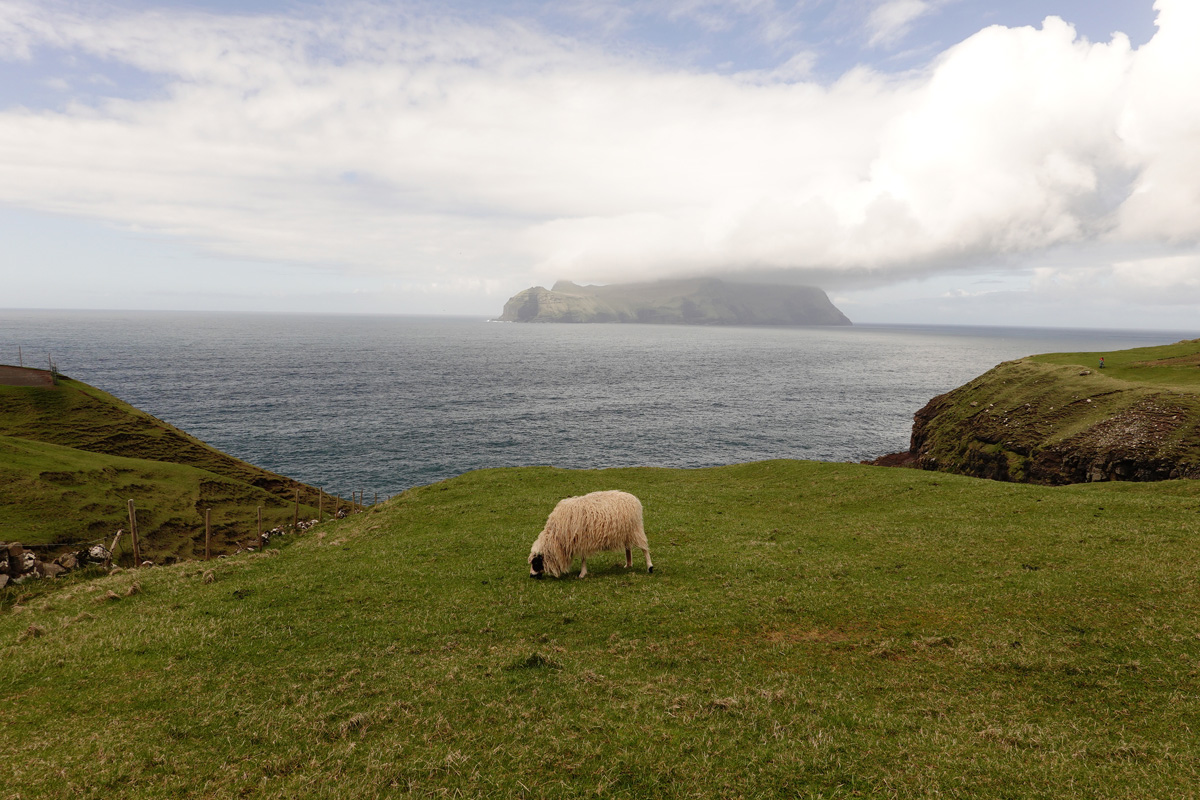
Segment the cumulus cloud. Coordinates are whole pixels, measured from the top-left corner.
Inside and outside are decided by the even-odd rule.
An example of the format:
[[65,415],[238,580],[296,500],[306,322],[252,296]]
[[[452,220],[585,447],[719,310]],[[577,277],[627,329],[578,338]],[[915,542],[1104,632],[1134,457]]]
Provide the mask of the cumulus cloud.
[[1195,46],[1200,27],[1200,4],[1171,0],[1158,0],[1158,33],[1138,51],[1123,89],[1125,101],[1118,117],[1116,131],[1125,145],[1125,155],[1138,170],[1132,191],[1119,210],[1121,235],[1137,239],[1162,237],[1172,241],[1195,242],[1200,234],[1200,104],[1195,102],[1196,87],[1200,85],[1200,57]]
[[[882,282],[1082,242],[1195,244],[1200,228],[1200,107],[1193,102],[1200,54],[1191,44],[1200,29],[1200,10],[1185,0],[1158,0],[1160,32],[1136,52],[1124,36],[1093,44],[1055,16],[1036,28],[988,28],[942,53],[923,71],[894,77],[859,67],[828,85],[807,78],[811,56],[798,54],[777,71],[724,75],[671,68],[641,58],[615,55],[511,21],[484,25],[370,5],[312,16],[224,16],[178,11],[93,13],[74,6],[0,0],[0,57],[30,60],[52,50],[134,67],[159,81],[155,93],[52,108],[10,108],[0,111],[0,204],[98,219],[186,239],[238,257],[326,264],[448,285],[494,286],[564,277],[595,281],[708,273],[793,274]],[[875,36],[898,36],[929,4],[898,0],[880,5]],[[672,6],[698,19],[717,13],[717,4],[697,0]]]

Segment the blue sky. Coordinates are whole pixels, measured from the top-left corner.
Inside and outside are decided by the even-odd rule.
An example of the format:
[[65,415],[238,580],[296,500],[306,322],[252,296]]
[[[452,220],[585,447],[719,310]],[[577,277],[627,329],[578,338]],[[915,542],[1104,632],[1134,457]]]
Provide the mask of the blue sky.
[[115,2],[0,0],[0,307],[211,309],[496,315],[510,294],[560,279],[597,283],[698,275],[819,285],[857,322],[973,323],[1186,329],[1200,326],[1200,53],[1200,12],[1190,0],[984,3],[970,0],[682,0],[469,3]]

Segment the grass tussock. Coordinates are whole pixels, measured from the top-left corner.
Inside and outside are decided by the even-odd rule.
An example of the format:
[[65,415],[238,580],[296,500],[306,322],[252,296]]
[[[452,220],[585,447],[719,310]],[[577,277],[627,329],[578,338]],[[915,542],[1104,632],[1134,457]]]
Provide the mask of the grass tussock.
[[[483,471],[405,493],[378,511],[334,523],[264,559],[245,558],[118,573],[9,602],[0,613],[0,786],[25,797],[722,797],[1184,797],[1194,793],[1200,762],[1193,721],[1200,712],[1200,483],[1188,482],[1041,487],[854,465],[771,462],[708,470],[565,471],[546,468]],[[584,579],[529,580],[525,560],[530,543],[558,498],[617,487],[642,498],[656,572],[623,568],[624,553],[595,556]]]

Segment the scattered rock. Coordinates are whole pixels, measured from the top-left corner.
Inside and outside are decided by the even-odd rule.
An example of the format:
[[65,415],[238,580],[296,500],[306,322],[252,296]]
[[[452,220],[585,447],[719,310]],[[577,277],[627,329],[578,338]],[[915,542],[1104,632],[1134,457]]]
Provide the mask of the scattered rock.
[[0,542],[0,587],[10,585],[18,585],[32,578],[55,578],[70,571],[92,565],[107,566],[111,564],[111,552],[102,545],[95,545],[86,549],[60,554],[51,561],[41,561],[33,550],[26,549],[20,542]]
[[[33,578],[55,578],[71,571],[89,566],[98,565],[109,568],[110,574],[124,571],[119,567],[112,565],[112,551],[100,543],[77,551],[60,554],[51,561],[41,561],[34,551],[27,549],[19,542],[0,542],[0,588],[19,585]],[[270,539],[290,533],[290,528],[277,527],[263,534],[256,546],[249,544],[245,545],[236,552],[251,552],[265,547]],[[318,520],[298,521],[296,531],[305,531],[317,525]],[[155,567],[154,561],[144,560],[139,567]],[[163,563],[174,563],[175,558],[167,557]],[[207,582],[213,582],[209,571],[205,576]],[[342,509],[338,516],[345,517],[348,510]],[[122,532],[118,531],[114,546]],[[227,554],[220,554],[218,558],[225,558]]]

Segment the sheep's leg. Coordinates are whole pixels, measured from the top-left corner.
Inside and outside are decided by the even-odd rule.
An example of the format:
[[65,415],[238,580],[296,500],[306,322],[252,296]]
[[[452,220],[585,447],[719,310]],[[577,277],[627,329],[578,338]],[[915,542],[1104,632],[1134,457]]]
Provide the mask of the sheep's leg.
[[586,557],[581,557],[581,571],[578,578],[583,578],[587,575]]
[[628,568],[632,566],[632,549],[628,547],[625,549],[626,559],[625,567]]
[[649,573],[652,573],[654,568],[651,560],[650,553],[648,547],[643,547],[642,550],[645,556],[646,561]]

